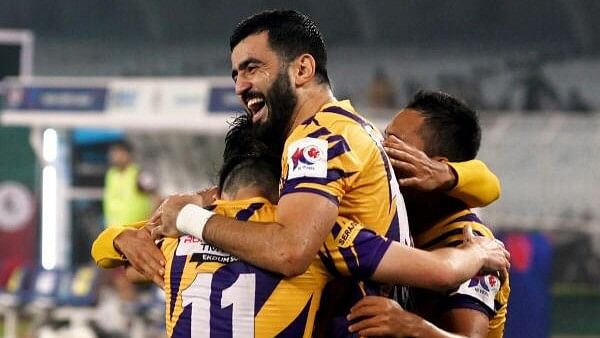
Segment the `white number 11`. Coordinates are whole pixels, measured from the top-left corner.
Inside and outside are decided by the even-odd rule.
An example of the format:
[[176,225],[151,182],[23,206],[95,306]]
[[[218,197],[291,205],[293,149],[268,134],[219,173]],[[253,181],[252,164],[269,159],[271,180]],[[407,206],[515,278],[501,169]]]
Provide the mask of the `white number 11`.
[[[219,309],[225,308],[229,306],[233,306],[231,319],[231,323],[224,323],[221,325],[230,325],[232,329],[232,338],[254,338],[254,314],[256,281],[255,274],[248,274],[240,274],[237,280],[229,287],[222,290],[221,302]],[[202,273],[197,275],[194,281],[187,289],[182,292],[183,307],[187,306],[191,304],[191,338],[210,338],[210,316],[211,306],[210,302],[213,274]]]

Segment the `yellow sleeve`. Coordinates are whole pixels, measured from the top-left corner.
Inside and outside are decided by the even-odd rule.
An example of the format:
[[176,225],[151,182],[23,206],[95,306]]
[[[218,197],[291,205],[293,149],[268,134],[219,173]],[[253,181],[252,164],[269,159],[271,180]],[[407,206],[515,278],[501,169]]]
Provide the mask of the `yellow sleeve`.
[[488,167],[481,161],[477,160],[471,160],[466,162],[450,163],[449,164],[457,174],[457,183],[455,187],[448,192],[448,195],[458,199],[466,203],[468,207],[472,208],[477,207],[483,207],[490,204],[499,198],[501,191],[500,182],[496,175],[490,171]]
[[92,246],[91,254],[97,265],[102,268],[114,268],[123,265],[127,260],[114,248],[113,241],[118,236],[125,230],[129,228],[134,228],[138,229],[142,227],[146,224],[146,220],[132,224],[120,226],[112,226],[107,228],[98,235]]

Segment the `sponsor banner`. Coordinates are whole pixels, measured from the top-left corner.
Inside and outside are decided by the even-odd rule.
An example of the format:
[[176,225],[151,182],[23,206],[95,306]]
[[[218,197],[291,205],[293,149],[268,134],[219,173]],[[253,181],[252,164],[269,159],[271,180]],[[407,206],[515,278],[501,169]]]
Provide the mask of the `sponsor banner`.
[[85,112],[94,112],[103,111],[105,108],[107,92],[106,88],[98,87],[66,87],[62,86],[58,87],[38,86],[27,86],[23,87],[15,87],[9,88],[7,92],[6,109],[28,111],[26,110],[45,111],[62,111]]
[[210,94],[208,110],[211,114],[227,113],[227,114],[243,112],[244,110],[237,95],[235,93],[235,87],[232,85],[228,86],[213,86],[210,90]]
[[110,113],[125,114],[202,114],[206,111],[207,101],[207,95],[209,84],[206,80],[198,79],[200,80],[118,80],[109,82],[109,95],[107,109]]

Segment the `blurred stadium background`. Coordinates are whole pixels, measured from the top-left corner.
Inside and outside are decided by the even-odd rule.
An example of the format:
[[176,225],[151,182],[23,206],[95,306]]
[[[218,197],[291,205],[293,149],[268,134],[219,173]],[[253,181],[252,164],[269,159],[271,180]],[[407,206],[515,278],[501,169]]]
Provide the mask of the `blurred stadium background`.
[[38,337],[69,336],[68,328],[79,327],[73,337],[94,337],[86,322],[94,317],[109,338],[125,327],[124,337],[161,337],[161,301],[152,289],[137,290],[123,284],[120,278],[90,268],[90,244],[104,226],[101,200],[104,175],[107,168],[106,152],[110,143],[124,138],[134,144],[136,160],[156,176],[161,195],[192,190],[214,183],[227,119],[239,111],[229,75],[228,36],[237,22],[255,11],[270,8],[293,8],[305,12],[318,22],[328,44],[330,73],[337,98],[351,98],[361,111],[382,127],[418,88],[440,89],[459,96],[479,109],[485,132],[480,156],[500,177],[504,191],[500,200],[479,213],[505,241],[513,253],[513,277],[507,337],[600,337],[600,115],[600,10],[600,2],[592,0],[494,1],[489,0],[421,1],[310,0],[304,1],[233,1],[1,0],[0,5],[0,69],[2,110],[0,114],[0,244],[0,336]]

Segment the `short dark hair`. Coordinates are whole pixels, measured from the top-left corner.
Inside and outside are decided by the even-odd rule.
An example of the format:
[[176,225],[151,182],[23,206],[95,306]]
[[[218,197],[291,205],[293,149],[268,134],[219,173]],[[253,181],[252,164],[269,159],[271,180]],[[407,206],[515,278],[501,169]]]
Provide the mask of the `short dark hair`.
[[233,121],[225,139],[225,149],[223,155],[223,165],[219,173],[219,186],[222,191],[231,194],[235,194],[241,187],[254,186],[258,187],[262,190],[263,196],[276,204],[278,197],[278,182],[281,172],[280,159],[278,155],[272,152],[268,146],[256,137],[252,128],[252,122],[249,115],[243,114]]
[[314,57],[316,64],[316,68],[315,72],[321,83],[330,83],[327,72],[327,57],[325,45],[323,38],[316,24],[306,15],[294,10],[268,10],[253,15],[247,18],[238,24],[230,38],[230,50],[232,51],[242,40],[251,35],[267,31],[268,33],[270,47],[278,53],[285,62],[289,62],[306,52]]
[[124,139],[110,143],[109,149],[119,148],[120,149],[124,150],[129,153],[133,152],[133,147],[131,143]]
[[420,131],[425,143],[425,151],[428,156],[443,156],[454,162],[467,161],[475,158],[479,149],[481,140],[481,129],[476,111],[463,102],[446,93],[438,91],[426,91],[422,90],[416,93],[406,108],[416,110],[424,116],[424,124]]

